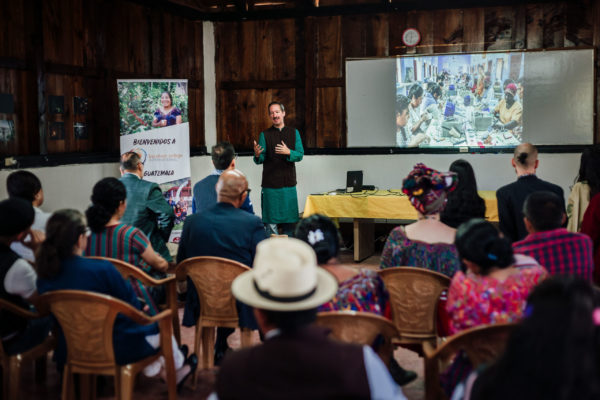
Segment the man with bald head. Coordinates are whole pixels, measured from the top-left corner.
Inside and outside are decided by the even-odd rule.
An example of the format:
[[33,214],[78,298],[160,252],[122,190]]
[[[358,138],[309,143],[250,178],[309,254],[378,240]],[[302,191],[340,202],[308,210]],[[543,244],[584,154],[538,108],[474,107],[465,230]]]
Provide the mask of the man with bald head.
[[562,207],[564,211],[564,194],[562,188],[557,185],[542,180],[536,177],[536,171],[539,164],[537,148],[530,143],[523,143],[516,147],[514,153],[511,163],[517,175],[517,181],[502,187],[496,192],[498,207],[499,223],[499,227],[503,234],[513,242],[516,242],[525,238],[529,234],[524,224],[523,205],[528,195],[534,192],[541,191],[548,191],[556,194],[562,202]]
[[[242,172],[236,169],[223,171],[216,184],[217,198],[217,203],[204,211],[187,217],[185,221],[177,255],[177,263],[189,258],[199,256],[216,256],[234,260],[252,268],[257,243],[266,238],[264,227],[260,218],[240,209],[250,191],[246,177]],[[183,326],[195,326],[200,312],[197,294],[192,284],[188,280],[188,291],[184,313]],[[227,336],[234,330],[229,328],[219,328],[215,348],[215,361],[218,362],[227,348]],[[247,307],[238,304],[238,310],[240,327],[258,329],[251,310]]]

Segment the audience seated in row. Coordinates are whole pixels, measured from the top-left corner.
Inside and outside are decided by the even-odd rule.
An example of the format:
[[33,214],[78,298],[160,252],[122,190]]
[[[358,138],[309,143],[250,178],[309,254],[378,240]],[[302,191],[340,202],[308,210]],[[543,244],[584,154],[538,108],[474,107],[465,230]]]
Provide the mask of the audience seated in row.
[[[245,176],[241,171],[233,169],[223,172],[220,176],[216,185],[217,203],[201,212],[187,217],[184,224],[177,255],[177,263],[189,258],[200,256],[215,256],[235,260],[249,267],[253,265],[257,244],[266,238],[264,227],[260,218],[239,208],[246,200],[250,190]],[[187,296],[182,325],[187,326],[195,326],[200,314],[198,296],[196,290],[188,278]],[[215,364],[217,365],[228,348],[227,338],[234,330],[230,328],[218,328],[215,346]],[[252,329],[258,329],[250,308],[238,303],[240,327]]]
[[579,169],[575,184],[572,187],[567,203],[567,216],[568,218],[567,229],[572,232],[580,232],[583,219],[587,208],[590,201],[596,194],[600,193],[600,145],[596,145],[592,147],[584,149],[581,156]]
[[[455,274],[449,288],[446,308],[450,317],[449,333],[453,334],[465,329],[486,324],[513,322],[520,320],[525,309],[525,301],[531,290],[549,274],[534,259],[524,256],[514,257],[510,242],[500,234],[492,224],[480,219],[473,219],[457,228],[456,245],[461,258],[467,269],[466,273],[460,271]],[[449,395],[455,386],[470,370],[470,362],[461,352],[443,377],[443,387]]]
[[[372,312],[389,317],[386,291],[377,274],[337,264],[340,234],[328,218],[316,215],[300,222],[295,234],[315,250],[293,239],[266,239],[261,219],[239,208],[249,202],[248,181],[236,168],[233,146],[224,143],[213,147],[213,161],[217,171],[209,177],[216,182],[216,204],[203,203],[202,211],[186,218],[176,261],[198,256],[220,256],[257,268],[238,277],[232,289],[239,301],[240,327],[260,328],[265,335],[265,345],[226,356],[218,378],[217,394],[225,398],[239,390],[245,396],[273,397],[284,384],[294,389],[302,383],[293,374],[311,376],[336,365],[329,382],[315,380],[315,387],[301,387],[293,393],[308,397],[315,393],[367,393],[403,397],[379,359],[373,361],[370,350],[334,345],[315,327],[309,326],[318,310],[349,309]],[[533,256],[513,255],[508,237],[503,239],[491,224],[481,220],[468,221],[470,214],[484,215],[485,205],[477,193],[473,170],[465,160],[459,160],[450,167],[456,172],[442,173],[419,163],[403,182],[403,189],[418,212],[419,221],[391,232],[382,255],[381,268],[406,265],[427,268],[453,277],[447,305],[452,333],[480,324],[516,321],[523,316],[527,294],[548,275],[538,262],[552,274],[579,274],[590,280],[593,269],[592,244],[585,235],[570,234],[560,227],[564,221],[563,191],[533,176],[538,165],[536,148],[528,143],[517,147],[512,163],[520,179],[497,192],[501,228],[518,231],[519,216],[530,235],[513,245],[515,252]],[[81,214],[70,209],[55,213],[48,223],[48,235],[38,255],[39,293],[62,289],[80,289],[109,294],[140,308],[135,292],[110,263],[80,257],[81,253],[121,258],[150,272],[163,273],[169,264],[153,250],[163,251],[173,223],[172,211],[156,184],[143,181],[143,164],[137,153],[127,153],[122,157],[122,179],[106,178],[95,184],[88,216],[93,233],[88,239]],[[8,191],[12,197],[23,197],[27,200],[11,199],[5,211],[8,224],[0,231],[0,247],[18,241],[35,248],[43,234],[29,234],[34,215],[32,206],[39,206],[43,200],[42,186],[33,174],[12,173],[11,187],[28,189]],[[115,352],[119,364],[157,351],[157,328],[139,326],[120,319],[115,327]],[[3,294],[26,308],[23,299],[33,296],[31,281],[37,278],[30,266],[7,248],[2,253]],[[197,295],[190,282],[183,325],[194,326],[199,315]],[[187,360],[173,340],[179,382],[196,367],[195,355]],[[600,206],[600,196],[594,196],[586,213],[588,230],[597,229],[600,241]],[[2,323],[2,340],[5,345],[18,336],[31,343],[22,324],[9,332]],[[220,328],[215,347],[215,359],[220,359],[227,349],[227,337],[232,330]],[[445,382],[455,383],[466,372],[459,356]],[[266,382],[262,368],[281,378],[276,383]],[[240,363],[252,364],[251,373],[240,377]],[[49,322],[35,333],[42,341],[49,329]],[[160,363],[145,371],[149,376],[158,374]],[[7,286],[7,278],[19,275],[22,282],[12,283]],[[64,345],[57,350],[58,360],[64,360]],[[311,283],[316,292],[299,293]],[[329,271],[328,280],[320,287],[324,270]],[[448,224],[459,226],[458,231],[440,221],[440,213]],[[555,241],[535,240],[543,235]],[[198,185],[200,197],[208,193]],[[539,188],[550,188],[551,192],[537,192]],[[467,271],[459,271],[461,260]],[[335,357],[344,353],[343,363]],[[294,361],[283,366],[282,359]]]
[[474,371],[465,384],[458,387],[451,400],[498,400],[502,399],[525,400],[537,399],[552,400],[571,399],[590,400],[600,398],[600,300],[598,292],[587,281],[576,278],[563,276],[546,280],[533,290],[528,299],[525,318],[515,329],[510,337],[504,354],[492,365],[482,371]]
[[526,199],[523,206],[524,222],[526,229],[529,234],[526,238],[513,244],[514,251],[534,258],[553,275],[563,274],[575,275],[588,280],[592,280],[594,268],[592,241],[587,235],[570,232],[562,227],[567,219],[563,206],[563,199],[559,198],[554,193],[545,191],[532,192]]
[[518,177],[517,181],[499,188],[496,193],[499,219],[499,226],[501,231],[512,243],[523,239],[528,234],[523,221],[523,204],[528,195],[537,191],[549,191],[554,193],[563,201],[562,206],[564,211],[564,194],[562,188],[556,185],[540,179],[535,175],[539,164],[537,148],[530,143],[523,143],[516,147],[514,151],[514,155],[511,163]]
[[[31,264],[22,258],[9,247],[12,243],[21,243],[30,233],[30,229],[34,221],[34,209],[29,201],[15,197],[0,202],[0,264],[0,298],[28,311],[31,303],[38,295],[36,283],[37,275]],[[33,320],[27,320],[6,311],[0,311],[0,337],[5,352],[9,355],[19,354],[43,342],[50,330],[52,324],[49,317]],[[28,243],[28,246],[40,244],[34,241]]]
[[10,246],[13,251],[26,260],[33,263],[35,259],[34,249],[31,244],[40,243],[44,240],[45,234],[45,226],[50,214],[43,211],[40,208],[44,201],[44,194],[40,180],[31,172],[23,170],[19,170],[11,173],[7,178],[6,183],[7,191],[9,198],[21,198],[31,203],[33,207],[35,214],[29,235],[22,240],[14,241]]
[[[130,284],[121,275],[110,262],[82,257],[88,242],[86,225],[83,216],[79,211],[66,209],[55,212],[48,221],[46,229],[47,237],[38,250],[36,262],[38,274],[37,288],[40,294],[57,290],[81,290],[106,294],[126,302],[140,310],[141,306]],[[156,323],[145,326],[138,325],[123,316],[117,316],[114,328],[114,337],[115,361],[121,366],[147,357],[157,352],[159,345],[158,327]],[[193,373],[197,365],[197,358],[193,354],[186,360],[184,355],[178,347],[174,337],[172,337],[174,363],[177,370],[177,382],[181,383],[186,377]],[[55,358],[60,367],[66,362],[66,350],[64,338],[58,341]],[[144,374],[148,376],[156,376],[162,371],[162,364],[159,360],[144,368]]]
[[[215,187],[218,181],[219,177],[224,171],[236,169],[236,162],[237,156],[234,147],[228,142],[221,142],[211,148],[211,158],[215,170],[209,175],[195,184],[193,188],[193,200],[192,207],[193,213],[200,213],[217,203],[217,194]],[[254,214],[253,206],[249,193],[240,208],[245,211]]]
[[122,223],[133,226],[139,229],[148,237],[153,248],[158,253],[166,260],[170,262],[172,258],[166,245],[169,239],[175,220],[175,216],[172,208],[165,199],[158,184],[144,180],[144,166],[139,154],[135,152],[128,152],[121,156],[120,171],[122,175],[120,180],[125,185],[127,193],[127,206],[121,218]]
[[[94,185],[91,199],[92,203],[85,213],[91,231],[85,251],[85,256],[98,256],[119,259],[138,267],[154,278],[160,279],[166,276],[165,272],[168,267],[168,262],[155,251],[146,235],[139,229],[121,222],[122,217],[127,207],[125,186],[120,180],[111,177],[102,179]],[[135,279],[131,279],[131,283],[137,295],[149,308],[149,315],[155,315],[158,311],[157,305],[165,302],[165,289],[147,288]]]
[[396,227],[390,232],[382,253],[380,269],[397,266],[412,266],[426,268],[452,277],[459,268],[460,262],[454,243],[454,239],[456,230],[446,225],[440,221],[440,214],[446,205],[448,193],[455,189],[457,181],[456,174],[452,173],[443,173],[429,168],[423,164],[417,164],[403,181],[402,190],[408,196],[411,203],[417,211],[418,221],[409,225]]
[[599,267],[594,270],[593,278],[595,285],[600,285],[600,193],[593,195],[585,212],[581,226],[581,233],[589,236],[593,243],[593,251],[594,265]]
[[441,214],[441,222],[453,228],[458,228],[459,225],[473,218],[485,218],[486,210],[486,206],[484,201],[479,195],[477,189],[477,185],[473,169],[469,163],[462,158],[453,162],[450,166],[449,171],[457,174],[458,181],[455,190],[448,193],[448,200],[446,205]]
[[318,268],[315,253],[308,244],[293,238],[271,238],[258,244],[253,269],[237,277],[232,284],[233,295],[239,300],[253,307],[256,319],[265,338],[262,345],[234,352],[226,356],[217,376],[216,391],[210,399],[249,398],[272,399],[351,398],[404,399],[401,389],[395,384],[382,361],[369,346],[361,346],[335,342],[327,338],[327,330],[313,325],[319,305],[329,301],[338,290],[335,278],[322,268]]
[[[359,269],[340,264],[338,259],[340,244],[340,236],[336,227],[328,217],[316,214],[302,220],[298,224],[295,231],[295,237],[311,245],[316,254],[319,266],[334,276],[338,283],[338,291],[331,300],[319,306],[318,311],[349,311],[370,312],[391,319],[391,311],[389,303],[389,295],[384,285],[383,281],[375,271],[367,269]],[[395,382],[400,385],[404,385],[417,378],[416,372],[403,370],[390,353],[390,372]],[[378,343],[374,343],[373,347],[377,351]]]

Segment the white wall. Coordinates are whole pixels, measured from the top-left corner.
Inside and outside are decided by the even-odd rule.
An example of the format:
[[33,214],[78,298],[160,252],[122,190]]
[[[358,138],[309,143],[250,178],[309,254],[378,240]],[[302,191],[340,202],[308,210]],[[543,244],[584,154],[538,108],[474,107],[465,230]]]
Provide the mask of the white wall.
[[[510,164],[511,154],[453,154],[437,155],[415,154],[398,155],[345,156],[322,155],[318,156],[306,156],[297,166],[299,209],[303,211],[306,195],[328,191],[345,186],[347,170],[364,170],[364,183],[375,185],[381,189],[400,188],[402,180],[416,162],[424,162],[430,167],[442,170],[447,170],[451,162],[459,158],[464,158],[473,165],[480,190],[494,190],[515,180],[515,174]],[[119,177],[118,164],[90,164],[28,169],[40,178],[45,192],[45,203],[41,208],[50,212],[66,207],[84,210],[88,205],[93,185],[103,177],[112,176]],[[567,197],[579,167],[580,154],[539,154],[540,166],[538,176],[561,186]],[[240,157],[237,161],[237,167],[246,173],[252,191],[251,196],[256,213],[260,215],[260,190],[262,166],[254,164],[251,157]],[[209,156],[191,158],[192,182],[196,182],[211,172],[213,167]],[[0,200],[7,197],[5,183],[6,177],[12,170],[0,170]]]

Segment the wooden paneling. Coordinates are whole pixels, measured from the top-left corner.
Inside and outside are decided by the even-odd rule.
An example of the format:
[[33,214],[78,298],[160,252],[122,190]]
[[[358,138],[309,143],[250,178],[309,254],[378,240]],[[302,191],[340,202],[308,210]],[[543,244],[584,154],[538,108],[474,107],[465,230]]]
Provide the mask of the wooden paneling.
[[403,44],[402,39],[402,35],[403,31],[407,28],[407,14],[403,12],[397,12],[389,15],[388,19],[389,35],[389,56],[401,55],[405,54],[408,48]]
[[[3,22],[0,26],[0,93],[12,93],[15,99],[15,115],[0,115],[0,119],[15,120],[16,140],[0,144],[0,155],[16,155],[37,154],[46,147],[48,153],[116,151],[119,147],[119,120],[116,80],[120,78],[159,79],[189,79],[189,93],[190,142],[192,147],[204,146],[203,26],[201,21],[195,21],[138,3],[116,0],[26,0],[14,2],[0,1],[0,10]],[[64,96],[65,114],[54,115],[48,112],[47,98],[50,94]],[[48,129],[53,122],[64,122],[65,138],[60,140],[47,140]],[[84,116],[73,114],[73,100],[75,96],[88,98],[89,112]],[[88,127],[88,139],[75,139],[73,123],[86,123]]]
[[330,147],[334,148],[341,147],[342,133],[342,119],[334,117],[342,114],[342,88],[319,88],[317,91],[317,147]]
[[31,28],[34,23],[33,13],[30,12],[36,4],[35,0],[24,0],[20,1],[0,1],[0,13],[2,20],[0,24],[0,56],[22,60],[31,59],[32,57],[31,51],[33,47],[31,44]]
[[[396,11],[384,14],[305,17],[297,19],[295,37],[288,39],[296,45],[296,51],[305,50],[304,58],[296,54],[295,70],[286,56],[263,60],[265,54],[283,54],[289,43],[277,43],[271,38],[280,35],[282,27],[288,28],[286,21],[215,22],[217,49],[217,85],[220,89],[217,111],[219,121],[226,121],[237,106],[242,106],[240,112],[233,112],[245,121],[221,122],[218,134],[219,139],[229,138],[238,147],[251,148],[245,132],[258,132],[270,123],[265,113],[256,118],[252,102],[259,101],[262,108],[272,90],[296,90],[297,99],[305,103],[296,105],[300,111],[295,117],[294,124],[307,130],[303,133],[307,147],[344,147],[346,142],[345,87],[345,59],[352,57],[374,57],[410,54],[431,54],[519,49],[558,48],[565,46],[589,45],[600,33],[597,0],[574,1],[497,7],[433,10]],[[416,27],[423,36],[417,48],[407,48],[402,42],[401,33],[408,27]],[[297,71],[295,76],[289,74],[276,79],[270,72],[279,71]],[[289,116],[294,110],[287,104],[288,110],[287,123],[291,124]],[[293,33],[291,28],[284,30],[286,38]]]
[[341,27],[342,21],[342,17],[338,16],[317,18],[315,22],[316,40],[316,57],[317,61],[316,68],[316,78],[336,78],[342,76],[342,31]]
[[454,10],[437,10],[433,12],[433,18],[436,22],[436,28],[434,31],[434,46],[433,51],[436,53],[460,52],[462,50],[463,36],[463,15],[462,10],[452,9]]
[[475,52],[484,50],[485,31],[484,32],[485,12],[484,8],[472,8],[464,10],[463,17],[463,29],[464,51],[467,52]]
[[495,8],[489,8],[485,10],[485,50],[489,51],[500,50],[508,50],[513,48],[515,42],[514,38],[515,34],[515,9],[507,7],[497,7]]
[[8,93],[13,94],[14,106],[14,114],[0,114],[0,120],[6,120],[13,121],[15,132],[15,139],[7,142],[0,141],[0,154],[10,154],[12,155],[34,153],[39,150],[39,142],[36,135],[37,131],[36,115],[37,97],[37,91],[35,85],[35,74],[29,71],[25,71],[4,69],[0,69],[0,93]]
[[287,125],[296,126],[295,121],[296,117],[294,113],[295,105],[295,89],[278,89],[276,90],[223,90],[219,92],[219,103],[227,110],[227,114],[218,119],[219,141],[228,141],[234,144],[236,150],[245,149],[251,149],[254,140],[258,141],[260,132],[272,124],[268,116],[268,104],[275,99],[283,103],[286,109],[285,121]]

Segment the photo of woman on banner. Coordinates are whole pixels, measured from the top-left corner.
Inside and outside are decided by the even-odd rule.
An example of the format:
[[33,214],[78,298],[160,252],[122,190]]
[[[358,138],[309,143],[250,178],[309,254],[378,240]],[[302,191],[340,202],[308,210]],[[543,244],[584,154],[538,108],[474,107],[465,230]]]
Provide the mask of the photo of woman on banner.
[[174,106],[172,96],[167,90],[161,93],[160,101],[160,105],[158,109],[154,112],[154,118],[152,122],[152,127],[162,127],[169,126],[182,123],[182,115],[181,110]]

